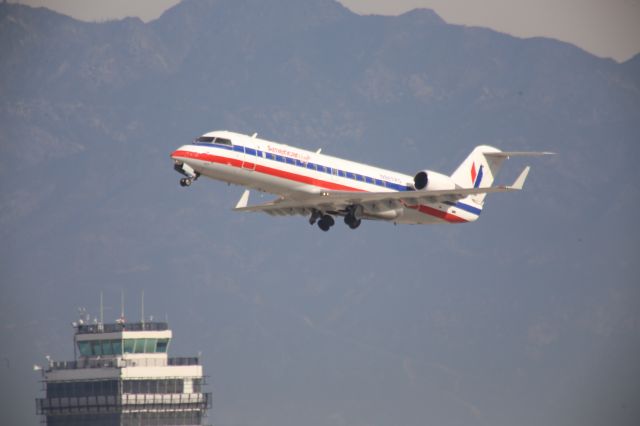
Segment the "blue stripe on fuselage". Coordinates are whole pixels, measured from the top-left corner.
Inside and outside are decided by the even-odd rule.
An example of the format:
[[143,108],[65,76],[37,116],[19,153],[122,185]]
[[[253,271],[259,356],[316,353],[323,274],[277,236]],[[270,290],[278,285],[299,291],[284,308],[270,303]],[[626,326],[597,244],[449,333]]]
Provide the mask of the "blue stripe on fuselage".
[[455,202],[446,201],[445,204],[456,207],[460,209],[476,215],[480,215],[482,211],[482,209],[477,208],[467,204],[460,202],[459,201],[454,203]]

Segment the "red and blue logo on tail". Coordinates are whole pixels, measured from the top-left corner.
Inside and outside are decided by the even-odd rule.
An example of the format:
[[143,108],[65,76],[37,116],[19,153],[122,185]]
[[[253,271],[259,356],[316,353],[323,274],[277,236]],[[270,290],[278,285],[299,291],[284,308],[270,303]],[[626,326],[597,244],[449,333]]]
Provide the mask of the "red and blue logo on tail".
[[475,162],[472,163],[471,174],[471,180],[473,184],[473,188],[479,188],[483,175],[483,165],[480,165],[479,170],[476,172]]

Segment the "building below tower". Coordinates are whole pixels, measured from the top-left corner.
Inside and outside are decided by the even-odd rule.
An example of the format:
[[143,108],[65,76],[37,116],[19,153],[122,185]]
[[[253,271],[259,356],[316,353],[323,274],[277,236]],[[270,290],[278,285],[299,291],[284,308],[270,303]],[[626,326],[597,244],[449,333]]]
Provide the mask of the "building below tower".
[[74,361],[49,361],[43,372],[45,396],[36,400],[36,412],[44,417],[48,426],[79,425],[109,426],[176,425],[202,425],[208,410],[211,406],[211,394],[203,391],[205,383],[202,366],[197,357],[168,357],[172,333],[166,322],[149,322],[127,323],[122,319],[112,324],[74,324]]

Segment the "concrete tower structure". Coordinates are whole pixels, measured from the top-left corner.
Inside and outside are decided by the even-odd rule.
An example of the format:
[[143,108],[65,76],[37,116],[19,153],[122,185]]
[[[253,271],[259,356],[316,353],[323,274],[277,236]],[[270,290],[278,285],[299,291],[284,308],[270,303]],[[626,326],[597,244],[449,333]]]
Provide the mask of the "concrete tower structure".
[[87,325],[81,321],[74,323],[74,361],[49,361],[43,372],[46,396],[36,400],[37,413],[44,416],[48,426],[79,425],[112,426],[116,425],[201,425],[211,404],[211,394],[203,391],[204,381],[203,370],[198,357],[168,357],[168,351],[173,333],[165,322],[148,322],[126,323],[123,318],[111,324],[96,323]]

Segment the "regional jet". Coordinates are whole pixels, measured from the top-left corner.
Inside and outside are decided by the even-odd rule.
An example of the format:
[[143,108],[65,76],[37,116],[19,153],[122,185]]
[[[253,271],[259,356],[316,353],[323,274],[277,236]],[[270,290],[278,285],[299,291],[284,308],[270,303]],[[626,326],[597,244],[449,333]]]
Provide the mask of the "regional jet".
[[[421,170],[412,176],[322,154],[320,150],[314,152],[258,138],[256,133],[251,136],[227,131],[212,131],[196,138],[192,143],[180,147],[171,154],[175,170],[185,176],[180,179],[181,186],[187,187],[202,176],[246,187],[235,208],[236,211],[264,212],[271,215],[306,215],[311,225],[316,223],[321,230],[327,231],[334,225],[336,217],[342,217],[348,228],[357,229],[363,219],[380,220],[401,224],[465,223],[477,220],[483,210],[486,194],[521,190],[531,167],[525,167],[511,186],[491,186],[505,159],[515,156],[533,156],[553,154],[548,152],[506,152],[487,145],[477,146],[450,176],[429,170]],[[279,198],[263,204],[249,205],[250,189],[275,194]]]

